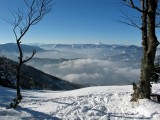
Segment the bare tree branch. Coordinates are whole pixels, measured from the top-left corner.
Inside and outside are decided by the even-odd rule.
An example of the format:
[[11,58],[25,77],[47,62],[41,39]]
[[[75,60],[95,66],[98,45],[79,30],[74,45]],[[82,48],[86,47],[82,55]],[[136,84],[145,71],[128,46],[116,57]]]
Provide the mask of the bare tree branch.
[[136,6],[135,5],[133,1],[134,0],[122,0],[122,4],[123,4],[136,10],[140,12],[147,12],[143,10]]
[[[33,50],[32,54],[28,59],[24,59],[23,61],[23,52],[21,46],[21,40],[25,35],[28,31],[32,25],[36,25],[38,23],[43,20],[44,16],[52,10],[53,5],[52,0],[23,0],[26,6],[27,10],[25,12],[21,10],[18,7],[17,11],[15,11],[11,12],[12,16],[13,16],[13,20],[4,20],[13,26],[13,32],[15,36],[17,45],[18,46],[19,54],[19,58],[18,56],[19,62],[17,68],[17,75],[16,73],[17,81],[17,97],[13,100],[17,102],[13,105],[11,102],[11,106],[14,108],[16,108],[17,104],[19,104],[22,98],[20,90],[20,76],[21,66],[25,63],[32,59],[35,54],[36,54],[36,50]],[[25,13],[26,12],[28,13]]]
[[[119,21],[119,22],[130,26],[135,27],[139,29],[141,29],[141,23],[140,23],[136,20],[132,18],[137,18],[135,17],[128,17],[130,16],[125,13],[121,11],[122,15],[123,13],[123,18],[121,19],[124,19]],[[138,17],[138,19],[139,19],[139,18]]]
[[24,63],[25,63],[32,59],[35,54],[36,54],[36,50],[33,50],[32,54],[28,59],[21,61]]

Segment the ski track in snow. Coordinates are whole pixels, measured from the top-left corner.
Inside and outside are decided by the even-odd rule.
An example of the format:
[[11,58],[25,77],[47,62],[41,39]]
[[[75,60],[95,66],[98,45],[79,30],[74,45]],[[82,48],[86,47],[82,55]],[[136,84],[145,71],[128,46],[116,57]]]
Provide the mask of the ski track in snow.
[[[130,98],[131,98],[130,94],[132,93],[132,86],[101,86],[99,87],[95,87],[85,88],[77,90],[67,91],[44,91],[46,90],[40,91],[31,91],[23,90],[22,95],[23,95],[23,99],[18,108],[14,110],[9,108],[9,104],[11,100],[15,95],[15,90],[0,87],[0,120],[160,120],[160,104],[149,100],[143,99],[145,100],[140,100],[136,103],[130,102]],[[153,91],[156,93],[160,93],[160,85],[153,85]]]

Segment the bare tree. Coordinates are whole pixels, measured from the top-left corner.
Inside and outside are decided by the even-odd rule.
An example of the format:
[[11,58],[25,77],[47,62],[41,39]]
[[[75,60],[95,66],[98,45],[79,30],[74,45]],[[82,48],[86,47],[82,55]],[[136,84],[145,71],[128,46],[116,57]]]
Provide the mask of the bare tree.
[[21,66],[25,63],[32,59],[36,52],[37,51],[33,50],[32,54],[28,59],[24,59],[23,56],[23,51],[21,47],[21,41],[22,39],[28,31],[32,25],[36,25],[37,24],[41,21],[43,20],[44,16],[52,10],[53,3],[52,0],[23,0],[26,9],[24,10],[20,10],[18,7],[17,11],[15,11],[11,12],[13,17],[13,20],[10,19],[6,21],[13,26],[13,32],[15,36],[17,45],[18,46],[19,54],[19,58],[18,56],[19,61],[17,67],[17,71],[16,75],[17,81],[17,96],[14,100],[14,104],[12,101],[11,106],[11,107],[16,108],[17,104],[19,104],[22,99],[22,96],[20,90],[20,76]]
[[[139,86],[134,83],[133,84],[134,94],[133,92],[131,101],[136,101],[139,99],[147,98],[150,99],[151,89],[151,85],[150,83],[153,79],[153,75],[155,71],[154,61],[157,47],[159,44],[159,43],[156,36],[156,19],[158,3],[158,0],[139,0],[139,5],[135,5],[135,1],[131,0],[123,0],[123,4],[134,9],[138,12],[141,13],[141,27],[137,27],[141,30],[142,34],[142,38],[143,54],[141,68],[141,74]],[[131,20],[133,19],[128,19],[131,21],[127,24],[135,27],[139,26],[134,22]],[[158,27],[158,24],[157,25]]]

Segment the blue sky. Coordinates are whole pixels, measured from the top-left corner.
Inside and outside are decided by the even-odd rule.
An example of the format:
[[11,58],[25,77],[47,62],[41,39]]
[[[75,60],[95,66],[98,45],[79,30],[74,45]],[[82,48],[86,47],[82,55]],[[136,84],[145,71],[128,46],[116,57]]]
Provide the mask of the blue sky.
[[[140,31],[136,28],[117,22],[121,19],[122,14],[119,10],[123,10],[126,12],[130,11],[117,3],[121,0],[54,0],[55,5],[52,11],[48,14],[45,17],[40,23],[36,25],[31,27],[31,28],[24,38],[22,39],[22,43],[95,43],[100,42],[108,44],[130,44],[141,45],[141,36]],[[1,19],[0,20],[0,35],[1,35],[0,39],[0,43],[15,42],[15,38],[12,29],[13,27]],[[0,16],[6,18],[11,18],[9,8],[17,8],[17,6],[22,6],[21,4],[22,0],[0,0]]]

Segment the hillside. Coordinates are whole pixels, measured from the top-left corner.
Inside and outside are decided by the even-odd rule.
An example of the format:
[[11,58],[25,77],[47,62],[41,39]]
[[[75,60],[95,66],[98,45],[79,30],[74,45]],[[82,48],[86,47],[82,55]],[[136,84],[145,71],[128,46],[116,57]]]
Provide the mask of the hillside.
[[[10,89],[6,88],[0,87],[1,94],[0,95],[0,120],[38,120],[95,120],[160,120],[160,104],[156,103],[156,102],[144,99],[139,101],[138,103],[134,103],[130,102],[130,98],[131,98],[130,94],[132,93],[132,86],[100,86],[98,87],[92,87],[75,90],[69,91],[58,91],[60,92],[42,90],[38,91],[34,91],[24,90],[22,91],[23,99],[19,106],[16,110],[12,109],[9,109],[9,104],[11,99],[15,97],[15,90]],[[160,84],[156,84],[158,85],[153,85],[153,93],[160,93]]]
[[[24,89],[41,89],[58,90],[67,90],[76,89],[77,87],[76,85],[63,80],[57,77],[52,76],[34,68],[30,66],[24,65],[23,65],[21,69],[21,87]],[[4,76],[10,76],[7,78],[11,80],[9,81],[15,82],[16,68],[17,63],[9,59],[2,57],[0,57],[0,71],[3,72]],[[1,78],[3,77],[2,75]]]

